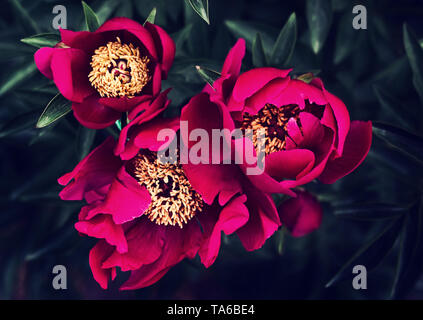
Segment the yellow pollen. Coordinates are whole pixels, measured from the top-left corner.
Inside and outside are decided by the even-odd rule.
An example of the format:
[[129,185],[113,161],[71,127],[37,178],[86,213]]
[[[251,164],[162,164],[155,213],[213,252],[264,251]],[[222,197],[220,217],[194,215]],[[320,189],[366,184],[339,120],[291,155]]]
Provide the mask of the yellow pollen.
[[149,58],[145,56],[141,58],[140,52],[138,47],[134,47],[132,43],[128,44],[122,44],[120,38],[117,37],[117,41],[113,42],[108,42],[105,46],[101,46],[95,50],[90,64],[92,69],[88,76],[91,84],[99,93],[101,97],[133,97],[141,92],[150,79],[147,65],[149,62]]
[[267,155],[274,152],[283,150],[286,148],[287,128],[288,121],[292,118],[296,120],[301,130],[301,126],[299,120],[300,108],[296,105],[288,105],[280,107],[270,104],[266,104],[256,115],[244,114],[243,121],[241,125],[241,130],[253,130],[253,144],[257,151],[262,151],[263,143],[258,144],[256,132],[261,129],[264,130],[265,136],[264,142],[265,154]]
[[199,212],[203,210],[203,202],[201,197],[192,187],[184,173],[180,165],[172,163],[163,163],[157,159],[157,153],[149,152],[141,152],[132,160],[132,164],[133,175],[137,180],[139,184],[145,186],[149,192],[151,197],[151,202],[149,207],[144,214],[153,222],[159,225],[169,225],[182,227]]

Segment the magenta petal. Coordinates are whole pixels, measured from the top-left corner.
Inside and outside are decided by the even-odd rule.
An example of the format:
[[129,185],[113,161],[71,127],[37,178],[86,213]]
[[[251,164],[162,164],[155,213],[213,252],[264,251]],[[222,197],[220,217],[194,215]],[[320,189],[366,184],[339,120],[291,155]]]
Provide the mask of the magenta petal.
[[[179,118],[156,118],[142,125],[138,133],[134,135],[134,144],[140,149],[149,149],[152,151],[158,151],[162,146],[167,144],[171,142],[174,138],[176,136],[176,132],[179,128]],[[158,141],[158,135],[162,129],[172,130],[174,134],[165,141]]]
[[158,50],[158,58],[161,62],[164,79],[166,80],[167,74],[171,67],[174,59],[175,53],[175,44],[171,37],[161,28],[159,26],[146,22],[145,27],[152,35],[154,41]]
[[372,140],[372,125],[370,121],[366,122],[362,121],[352,121],[350,130],[346,138],[342,156],[331,161],[329,161],[324,171],[319,178],[323,183],[332,183],[353,171],[356,168],[361,164],[369,152]]
[[75,167],[73,171],[64,175],[58,179],[59,184],[63,185],[67,185],[60,194],[60,197],[64,200],[81,200],[87,192],[99,189],[106,185],[111,184],[119,168],[122,164],[119,158],[113,154],[113,150],[115,143],[112,137],[108,137],[101,145],[96,148],[88,155]]
[[129,98],[127,97],[113,98],[115,97],[107,98],[101,98],[99,99],[99,103],[116,111],[121,112],[125,112],[129,111],[135,107],[143,102],[147,101],[151,99],[151,96],[147,95],[143,95],[141,96],[137,96]]
[[149,32],[142,25],[135,21],[128,18],[122,17],[117,17],[108,20],[94,32],[98,34],[109,31],[127,31],[131,33],[138,38],[145,47],[151,56],[152,56],[156,61],[158,57],[153,38]]
[[225,59],[221,74],[224,76],[228,74],[238,76],[240,72],[242,63],[242,60],[245,54],[245,47],[246,49],[245,40],[241,38],[239,39],[238,39],[236,43],[230,50],[228,54]]
[[275,100],[274,105],[282,105],[297,104],[303,110],[305,106],[305,100],[309,100],[310,103],[315,103],[319,105],[327,105],[328,101],[322,90],[314,86],[299,80],[291,79],[289,83]]
[[113,247],[107,244],[105,240],[100,240],[91,250],[89,256],[89,261],[90,267],[92,271],[94,279],[96,280],[103,289],[107,289],[108,283],[110,278],[113,279],[116,273],[115,268],[109,269],[105,269],[101,267],[103,261],[107,259],[113,251]]
[[88,76],[90,71],[89,58],[85,52],[79,49],[67,48],[62,48],[58,49],[54,49],[51,59],[51,70],[53,75],[53,79],[57,87],[63,96],[67,99],[74,102],[82,102],[87,97],[95,92],[89,81]]
[[71,48],[80,49],[90,55],[94,50],[100,46],[105,44],[105,40],[102,35],[87,31],[73,31],[65,29],[60,29],[61,38],[63,43]]
[[306,235],[315,230],[320,226],[322,220],[323,212],[322,208],[316,198],[307,192],[303,191],[297,193],[297,197],[286,200],[278,207],[278,212],[283,225],[285,225],[293,237],[300,237]]
[[265,161],[265,170],[267,174],[268,174],[278,181],[285,179],[295,179],[304,172],[309,172],[314,164],[315,158],[313,152],[309,150],[305,149],[294,149],[292,150],[288,150],[275,152],[270,154],[266,156]]
[[111,216],[107,215],[97,215],[91,219],[84,221],[80,221],[75,224],[75,228],[80,232],[92,237],[105,239],[110,245],[115,246],[118,252],[122,253],[127,251],[128,249],[127,243],[124,234],[123,230],[122,225],[118,225],[113,223]]
[[103,268],[120,267],[124,271],[135,270],[139,268],[143,265],[152,263],[160,257],[164,243],[164,228],[153,223],[147,219],[143,219],[137,223],[126,232],[126,237],[128,245],[128,250],[124,253],[114,252],[102,265]]
[[241,101],[251,96],[272,80],[276,78],[284,78],[289,75],[290,70],[283,70],[267,67],[269,68],[258,68],[250,70],[240,75],[234,87],[233,92],[233,96],[236,101]]
[[[141,216],[151,203],[151,198],[148,190],[144,187],[138,184],[138,182],[127,173],[123,166],[118,173],[117,178],[112,183],[105,199],[98,207],[91,211],[87,218],[89,219],[94,215],[100,213],[107,214],[111,214],[115,223],[120,224],[130,221]],[[122,201],[123,198],[126,201]]]
[[53,54],[56,49],[48,47],[44,47],[39,49],[35,52],[34,57],[35,63],[40,72],[45,76],[50,79],[53,79],[53,74],[51,68],[51,62]]
[[245,249],[248,251],[259,249],[265,242],[280,226],[280,220],[275,206],[271,196],[258,190],[251,189],[247,194],[248,199],[246,204],[249,211],[249,220],[245,225],[236,231]]
[[84,99],[82,103],[78,103],[74,102],[72,106],[75,118],[83,125],[89,128],[94,129],[102,129],[112,125],[119,119],[120,119],[121,113],[103,105],[99,101],[99,96],[96,94],[94,94]]
[[220,213],[209,210],[199,217],[201,225],[203,226],[204,234],[203,232],[204,239],[200,248],[199,253],[202,262],[206,268],[212,265],[216,259],[220,248],[221,240],[221,232],[223,231],[227,235],[231,234],[244,225],[248,221],[249,215],[248,210],[245,205],[246,197],[245,195],[236,198],[226,205]]

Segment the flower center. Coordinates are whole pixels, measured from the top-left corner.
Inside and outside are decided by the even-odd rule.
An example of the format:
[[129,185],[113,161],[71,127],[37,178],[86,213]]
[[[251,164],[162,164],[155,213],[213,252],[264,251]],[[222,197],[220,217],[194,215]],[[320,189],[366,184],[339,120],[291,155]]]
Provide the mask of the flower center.
[[245,131],[249,129],[252,130],[254,147],[258,150],[263,145],[263,141],[258,146],[257,134],[258,130],[264,130],[265,135],[264,140],[265,154],[267,155],[271,153],[286,149],[286,138],[288,137],[287,128],[288,121],[292,118],[296,120],[301,130],[300,120],[299,122],[300,109],[298,106],[293,104],[280,107],[270,104],[266,104],[256,115],[244,114],[243,121],[240,128]]
[[145,213],[151,221],[159,225],[163,224],[182,227],[199,212],[203,210],[203,202],[201,197],[192,187],[184,173],[181,165],[170,163],[163,163],[158,160],[156,153],[148,151],[146,152],[140,152],[132,161],[132,167],[133,175],[137,180],[139,184],[145,186],[149,192],[151,197],[151,202],[149,207]]
[[150,79],[147,64],[150,62],[148,56],[140,57],[139,47],[135,48],[132,44],[122,44],[120,38],[117,37],[117,41],[113,42],[108,42],[105,46],[101,46],[95,50],[90,64],[92,69],[89,75],[89,80],[92,85],[99,93],[101,97],[132,97],[140,93]]

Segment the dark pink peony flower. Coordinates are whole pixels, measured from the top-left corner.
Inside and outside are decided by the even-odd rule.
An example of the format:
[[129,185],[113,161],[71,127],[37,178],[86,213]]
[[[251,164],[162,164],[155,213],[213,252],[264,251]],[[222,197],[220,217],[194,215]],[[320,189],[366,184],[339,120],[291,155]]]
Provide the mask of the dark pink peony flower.
[[161,80],[166,77],[173,62],[175,51],[175,46],[173,41],[165,31],[156,25],[147,22],[144,26],[128,18],[114,18],[107,21],[94,32],[83,31],[77,32],[60,29],[62,41],[53,48],[47,47],[39,49],[35,54],[34,59],[38,68],[45,76],[54,81],[61,94],[67,99],[71,101],[74,114],[80,123],[89,128],[100,129],[111,125],[120,117],[122,112],[130,112],[135,108],[159,94],[161,89]]
[[286,200],[278,207],[278,212],[282,223],[290,232],[292,236],[297,237],[305,236],[320,227],[322,219],[323,211],[317,199],[312,195],[306,191],[297,191],[297,197]]
[[[199,128],[208,130],[225,128],[231,130],[235,128],[256,130],[261,129],[266,131],[265,148],[265,169],[261,175],[247,175],[254,185],[266,192],[275,193],[284,193],[295,197],[291,189],[309,182],[317,178],[326,183],[332,183],[353,171],[365,158],[370,148],[372,137],[372,122],[350,121],[348,110],[342,101],[325,89],[321,80],[316,78],[309,83],[296,79],[292,79],[289,75],[290,70],[282,70],[274,68],[259,68],[250,70],[240,75],[241,62],[245,52],[245,41],[240,39],[230,51],[225,61],[220,78],[215,81],[213,87],[207,85],[202,93],[193,98],[182,111],[181,120],[189,121],[189,131]],[[259,145],[244,137],[244,146],[256,150]],[[249,165],[242,164],[241,167],[244,172]],[[227,142],[234,145],[234,140]]]
[[[130,277],[120,289],[135,289],[149,286],[163,277],[170,268],[185,258],[192,258],[198,253],[203,264],[207,267],[214,263],[219,251],[222,231],[227,234],[236,232],[247,250],[253,250],[262,246],[265,241],[280,225],[279,216],[270,196],[255,188],[241,173],[232,175],[230,187],[224,166],[181,165],[177,163],[159,163],[156,151],[166,146],[166,142],[158,142],[154,138],[160,128],[177,128],[177,119],[161,119],[155,116],[167,106],[164,92],[151,102],[150,110],[141,114],[122,130],[119,142],[109,138],[79,163],[72,172],[66,174],[59,179],[59,183],[66,186],[59,195],[64,200],[86,200],[87,205],[82,208],[75,226],[80,233],[100,239],[91,251],[89,260],[93,275],[102,288],[107,288],[109,280],[116,278],[116,266],[123,271],[131,271]],[[209,192],[204,192],[206,184],[211,184]],[[245,186],[241,188],[244,183],[236,178],[244,178]]]

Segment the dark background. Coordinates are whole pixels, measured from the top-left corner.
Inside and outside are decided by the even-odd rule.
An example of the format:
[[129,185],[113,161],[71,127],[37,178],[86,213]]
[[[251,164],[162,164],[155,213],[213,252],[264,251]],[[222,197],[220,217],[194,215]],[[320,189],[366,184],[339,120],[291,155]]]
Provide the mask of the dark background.
[[[423,1],[373,1],[329,1],[331,21],[323,19],[328,26],[328,35],[323,47],[317,55],[311,50],[305,1],[210,0],[210,22],[209,26],[182,0],[87,1],[102,22],[113,16],[126,16],[143,23],[153,6],[157,8],[156,22],[172,35],[177,44],[177,57],[164,87],[171,87],[172,109],[174,113],[205,85],[194,69],[195,64],[219,71],[227,52],[239,36],[245,37],[249,48],[257,32],[261,34],[266,50],[269,50],[291,13],[296,12],[298,34],[293,57],[284,67],[293,67],[296,74],[312,71],[322,78],[328,90],[340,97],[347,104],[352,120],[370,120],[394,125],[387,135],[378,130],[368,157],[358,170],[333,185],[328,186],[313,182],[305,187],[318,197],[324,207],[322,228],[305,237],[296,239],[280,232],[269,239],[263,248],[255,252],[245,252],[237,238],[225,236],[218,260],[207,270],[196,260],[184,261],[175,267],[161,280],[151,287],[131,292],[121,292],[117,289],[129,275],[121,272],[108,291],[103,291],[93,279],[88,263],[88,253],[96,240],[79,236],[73,226],[82,203],[59,201],[57,178],[72,169],[89,150],[103,141],[110,133],[106,130],[98,131],[94,136],[80,126],[70,114],[47,128],[36,129],[35,124],[44,107],[57,92],[55,86],[37,71],[33,62],[34,48],[19,40],[40,32],[58,32],[52,28],[52,8],[58,4],[66,6],[68,30],[86,29],[81,3],[77,1],[22,0],[1,2],[0,22],[0,298],[5,299],[264,299],[418,299],[423,297],[423,281],[418,281],[422,265],[422,230],[417,222],[422,216],[422,159],[415,155],[422,155],[422,103],[413,81],[417,75],[404,48],[403,24],[407,23],[419,39],[423,39]],[[353,290],[351,283],[353,276],[349,270],[345,279],[328,288],[324,286],[363,245],[359,261],[369,269],[367,290]],[[352,8],[356,3],[367,7],[368,30],[352,29]],[[67,267],[68,290],[57,291],[52,288],[53,267],[59,264]],[[251,48],[244,59],[243,69],[252,68]],[[352,220],[357,214],[367,217],[369,221]],[[392,222],[394,227],[381,234]],[[86,136],[93,138],[87,146]]]

